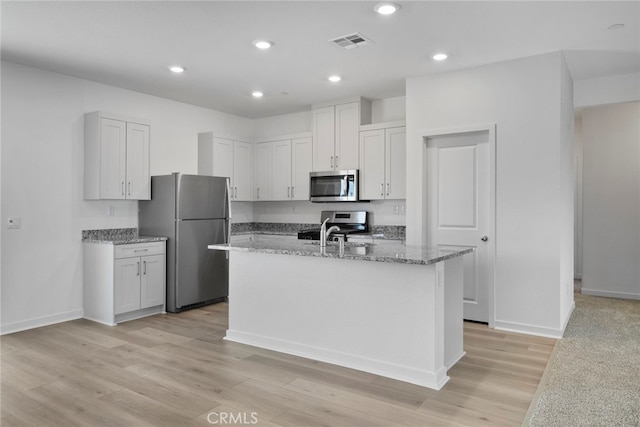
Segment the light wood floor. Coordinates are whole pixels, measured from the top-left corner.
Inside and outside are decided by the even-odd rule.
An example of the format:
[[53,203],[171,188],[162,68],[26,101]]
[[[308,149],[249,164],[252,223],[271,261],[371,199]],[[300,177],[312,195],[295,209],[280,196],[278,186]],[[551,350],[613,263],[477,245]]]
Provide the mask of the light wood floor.
[[202,426],[235,424],[278,426],[520,426],[556,340],[494,331],[481,324],[465,323],[465,357],[449,371],[451,379],[440,392],[358,371],[229,342],[222,340],[227,324],[227,303],[222,303],[178,314],[159,315],[109,328],[83,319],[4,336],[1,340],[1,426]]

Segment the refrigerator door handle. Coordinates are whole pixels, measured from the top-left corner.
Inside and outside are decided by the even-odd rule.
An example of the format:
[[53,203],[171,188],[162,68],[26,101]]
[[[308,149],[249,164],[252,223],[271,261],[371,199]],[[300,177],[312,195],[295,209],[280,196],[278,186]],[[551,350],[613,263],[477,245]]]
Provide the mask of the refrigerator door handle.
[[232,217],[231,208],[231,199],[232,195],[231,190],[232,192],[230,185],[230,180],[228,177],[226,181],[227,193],[227,199],[228,217],[229,219]]
[[[227,185],[227,204],[228,208],[227,231],[227,235],[226,242],[224,243],[230,244],[231,230],[231,220],[232,216],[231,212],[230,183],[230,179],[227,179],[226,183]],[[226,258],[228,261],[229,257],[229,251],[225,251]]]

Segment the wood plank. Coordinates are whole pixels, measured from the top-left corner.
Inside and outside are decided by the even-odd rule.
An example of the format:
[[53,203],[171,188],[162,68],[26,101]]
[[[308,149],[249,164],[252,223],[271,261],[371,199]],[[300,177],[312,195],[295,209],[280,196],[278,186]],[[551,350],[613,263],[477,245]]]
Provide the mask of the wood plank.
[[379,425],[480,426],[518,425],[522,422],[556,340],[492,330],[485,325],[465,322],[465,357],[449,371],[450,381],[439,391],[338,366],[223,340],[227,325],[228,304],[222,303],[175,314],[156,315],[110,327],[81,319],[8,335],[1,337],[2,399],[2,425],[63,425],[67,426],[108,425],[114,426],[211,425],[206,418],[213,411],[235,416],[255,413],[261,426],[375,426]]

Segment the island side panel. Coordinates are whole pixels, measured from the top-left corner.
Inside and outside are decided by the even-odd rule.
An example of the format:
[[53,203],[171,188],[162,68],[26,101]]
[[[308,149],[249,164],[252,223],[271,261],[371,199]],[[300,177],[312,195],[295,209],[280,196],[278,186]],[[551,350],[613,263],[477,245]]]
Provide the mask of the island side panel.
[[463,259],[464,255],[448,259],[443,262],[444,283],[444,365],[449,369],[466,354],[463,349],[463,309],[464,305],[463,296]]
[[444,362],[444,295],[436,290],[436,265],[423,265],[347,260],[330,258],[233,251],[230,255],[229,326],[226,339],[232,340],[353,368],[437,389],[441,388],[448,379]]

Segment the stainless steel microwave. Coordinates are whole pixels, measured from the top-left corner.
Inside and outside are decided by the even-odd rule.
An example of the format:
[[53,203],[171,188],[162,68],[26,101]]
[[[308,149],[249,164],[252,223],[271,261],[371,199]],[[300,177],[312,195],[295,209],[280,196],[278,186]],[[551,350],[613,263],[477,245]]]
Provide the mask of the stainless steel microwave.
[[358,170],[344,170],[340,171],[316,172],[310,172],[310,202],[351,202],[358,201]]

